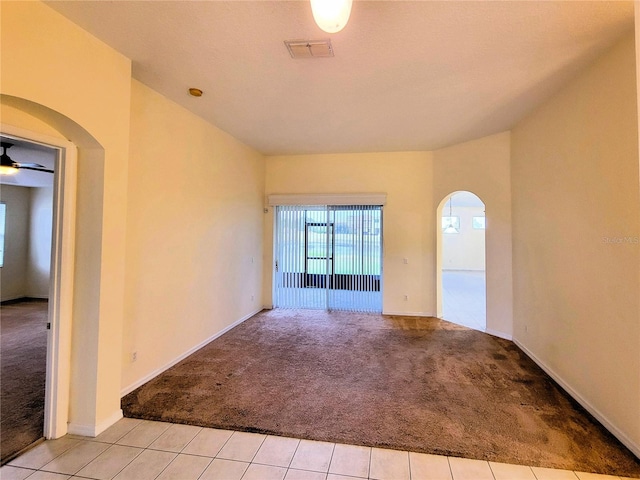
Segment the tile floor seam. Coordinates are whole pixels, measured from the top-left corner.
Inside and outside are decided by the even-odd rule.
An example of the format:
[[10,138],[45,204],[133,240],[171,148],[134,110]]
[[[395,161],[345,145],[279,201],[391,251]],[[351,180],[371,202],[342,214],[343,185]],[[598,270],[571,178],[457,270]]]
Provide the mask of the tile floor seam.
[[[264,443],[268,437],[268,435],[264,435],[264,437],[261,442],[259,446],[249,462],[247,462],[251,465],[256,457],[258,453],[264,444]],[[246,475],[246,472],[245,473]],[[244,475],[243,476],[244,478]]]
[[[140,451],[125,465],[115,474],[108,480],[111,480],[116,477],[136,459],[147,449],[140,449]],[[115,443],[111,445],[113,446],[112,447],[116,445]],[[132,447],[130,448],[134,448],[136,447]]]
[[328,478],[329,473],[331,469],[331,466],[335,450],[336,446],[336,443],[333,443],[332,451],[329,460],[327,468],[326,477]]
[[496,480],[496,475],[493,468],[492,469],[491,462],[487,462],[489,465],[490,470],[494,478],[494,480]]
[[450,457],[448,456],[444,457],[447,459],[447,464],[449,468],[450,476],[452,480],[455,480],[453,473],[453,470],[451,466]]
[[[298,442],[289,462],[289,464],[287,468],[287,473],[290,468],[291,468],[291,464],[292,464],[296,454],[299,448],[301,443],[301,439],[298,439]],[[285,476],[286,478],[286,473]]]
[[200,428],[196,434],[186,443],[178,453],[178,454],[182,454],[183,452],[194,439],[203,431],[205,427],[200,427]]

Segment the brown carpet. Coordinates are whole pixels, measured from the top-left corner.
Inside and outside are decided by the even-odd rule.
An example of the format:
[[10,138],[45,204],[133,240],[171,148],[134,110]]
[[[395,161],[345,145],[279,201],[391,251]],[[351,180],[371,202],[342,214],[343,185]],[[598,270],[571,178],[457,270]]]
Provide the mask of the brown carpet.
[[0,384],[1,388],[0,405],[0,463],[3,464],[12,459],[20,451],[43,437],[44,419],[44,396],[45,392],[47,333],[46,327],[48,302],[40,300],[26,301],[17,303],[3,304],[0,308]]
[[333,312],[272,310],[258,314],[123,398],[122,405],[126,416],[318,440],[456,456],[502,462],[636,477],[640,477],[640,461],[572,400],[513,343],[436,319]]

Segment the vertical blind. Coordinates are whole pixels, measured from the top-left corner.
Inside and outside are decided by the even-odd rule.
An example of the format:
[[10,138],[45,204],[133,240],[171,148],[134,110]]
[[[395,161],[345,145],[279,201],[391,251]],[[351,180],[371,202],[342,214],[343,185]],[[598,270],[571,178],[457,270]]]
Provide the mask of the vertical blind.
[[382,312],[381,278],[382,258],[382,206],[360,205],[312,206],[286,205],[276,207],[274,290],[274,306],[281,308],[303,308],[373,312]]

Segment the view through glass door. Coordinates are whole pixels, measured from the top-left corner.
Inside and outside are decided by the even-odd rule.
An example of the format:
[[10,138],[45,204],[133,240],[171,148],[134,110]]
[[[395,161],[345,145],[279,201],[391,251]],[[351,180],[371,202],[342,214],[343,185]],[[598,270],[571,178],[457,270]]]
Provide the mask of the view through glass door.
[[281,308],[301,308],[377,312],[382,312],[381,277],[382,253],[382,206],[276,206],[274,293],[274,306]]

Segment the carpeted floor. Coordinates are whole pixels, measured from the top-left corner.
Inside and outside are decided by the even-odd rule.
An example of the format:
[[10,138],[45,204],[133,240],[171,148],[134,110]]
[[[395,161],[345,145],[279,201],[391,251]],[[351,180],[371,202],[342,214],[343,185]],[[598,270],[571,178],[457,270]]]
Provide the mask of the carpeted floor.
[[1,391],[0,402],[0,463],[4,464],[18,452],[43,437],[44,419],[44,399],[45,391],[47,332],[46,328],[48,305],[46,301],[37,300],[1,305],[0,310],[0,378]]
[[123,398],[122,405],[126,416],[327,441],[481,459],[493,461],[635,477],[640,477],[640,461],[573,401],[513,343],[437,319],[334,312],[272,310],[258,314]]

